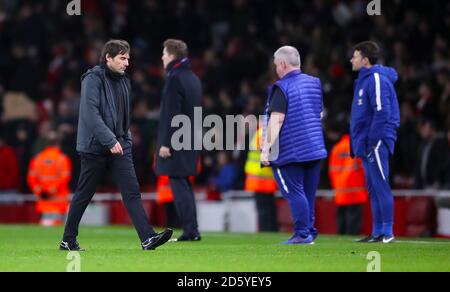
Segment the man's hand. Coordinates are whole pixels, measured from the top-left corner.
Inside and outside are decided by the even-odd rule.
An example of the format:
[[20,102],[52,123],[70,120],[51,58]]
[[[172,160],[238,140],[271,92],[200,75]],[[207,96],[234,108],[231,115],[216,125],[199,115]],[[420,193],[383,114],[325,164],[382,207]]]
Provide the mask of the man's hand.
[[124,153],[120,143],[118,141],[117,144],[111,149],[110,150],[112,154],[117,155],[123,155]]
[[269,152],[270,153],[268,149],[263,149],[261,153],[261,164],[266,167],[270,166],[269,156]]
[[165,159],[170,158],[172,155],[170,149],[170,148],[163,146],[162,146],[159,152],[160,157],[164,158]]

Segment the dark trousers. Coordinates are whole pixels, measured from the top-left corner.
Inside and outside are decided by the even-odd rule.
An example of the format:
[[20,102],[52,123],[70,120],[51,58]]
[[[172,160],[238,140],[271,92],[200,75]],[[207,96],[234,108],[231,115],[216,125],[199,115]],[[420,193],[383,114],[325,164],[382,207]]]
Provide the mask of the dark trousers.
[[363,216],[363,205],[352,205],[350,206],[344,206],[338,207],[337,213],[338,233],[342,235],[359,235],[361,231],[362,220]]
[[181,228],[181,224],[180,224],[176,210],[175,205],[173,202],[169,202],[164,204],[166,224],[166,227],[169,228],[176,229]]
[[104,154],[106,155],[81,154],[81,171],[77,190],[71,203],[64,234],[64,242],[71,242],[75,240],[78,235],[79,224],[86,209],[95,194],[97,185],[101,177],[105,172],[108,167],[111,170],[115,181],[121,192],[123,201],[135,227],[141,242],[143,242],[156,233],[148,223],[148,219],[143,207],[139,186],[136,175],[132,158],[131,148],[124,149],[124,156]]
[[187,177],[170,177],[170,185],[173,193],[176,210],[182,226],[183,230],[183,236],[190,237],[200,236],[198,229],[197,215],[195,199],[191,184]]
[[259,193],[255,193],[256,204],[257,208],[258,218],[259,231],[264,232],[278,232],[277,214],[276,201],[274,194]]

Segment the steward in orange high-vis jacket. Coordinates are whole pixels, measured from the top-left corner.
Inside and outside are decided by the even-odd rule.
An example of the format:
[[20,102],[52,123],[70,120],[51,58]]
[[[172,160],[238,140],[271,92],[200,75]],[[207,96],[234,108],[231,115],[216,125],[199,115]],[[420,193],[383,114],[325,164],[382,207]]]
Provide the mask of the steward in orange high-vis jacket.
[[330,156],[329,165],[329,175],[332,186],[335,192],[335,201],[338,208],[338,228],[339,234],[359,235],[362,221],[362,212],[363,206],[368,200],[368,193],[366,189],[366,184],[364,172],[361,159],[352,159],[350,155],[350,139],[349,135],[344,135],[338,143],[334,146]]
[[41,215],[41,225],[48,226],[57,226],[62,225],[69,206],[69,183],[71,179],[71,172],[72,168],[70,159],[62,152],[58,146],[53,145],[46,148],[33,159],[30,164],[27,180],[30,188],[37,197],[36,211]]

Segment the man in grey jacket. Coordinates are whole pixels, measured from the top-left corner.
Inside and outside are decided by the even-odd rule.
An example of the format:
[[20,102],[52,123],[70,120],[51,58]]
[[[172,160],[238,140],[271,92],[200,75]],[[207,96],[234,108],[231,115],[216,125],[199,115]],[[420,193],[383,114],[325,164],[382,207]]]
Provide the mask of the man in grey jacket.
[[129,64],[130,54],[130,46],[126,41],[118,40],[111,40],[103,48],[100,65],[95,67],[82,76],[81,96],[77,143],[77,150],[80,154],[81,160],[81,171],[77,189],[71,204],[65,229],[63,240],[60,245],[60,250],[81,250],[77,240],[79,224],[88,205],[95,193],[98,182],[108,165],[121,192],[124,203],[135,227],[144,250],[153,250],[165,243],[171,238],[173,231],[169,229],[158,234],[149,226],[147,217],[142,204],[140,189],[136,176],[132,156],[132,141],[130,133],[130,96],[131,86],[125,72]]

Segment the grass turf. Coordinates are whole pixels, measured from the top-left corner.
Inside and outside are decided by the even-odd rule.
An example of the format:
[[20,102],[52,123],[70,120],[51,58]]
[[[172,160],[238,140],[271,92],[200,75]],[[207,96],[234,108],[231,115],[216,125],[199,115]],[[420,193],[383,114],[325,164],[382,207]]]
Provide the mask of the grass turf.
[[[450,240],[399,239],[395,244],[387,245],[377,244],[371,245],[355,243],[353,237],[323,236],[319,237],[314,246],[284,246],[279,243],[289,238],[288,234],[248,234],[204,233],[202,242],[194,243],[169,243],[152,252],[142,252],[134,230],[128,227],[108,227],[104,228],[82,227],[79,239],[81,246],[89,250],[81,254],[81,271],[140,271],[163,272],[267,272],[328,271],[353,271],[366,272],[368,263],[367,256],[370,251],[378,251],[381,256],[381,271],[450,271]],[[67,253],[57,250],[62,232],[62,228],[43,228],[34,226],[0,225],[0,271],[65,271],[69,262],[66,258]]]

